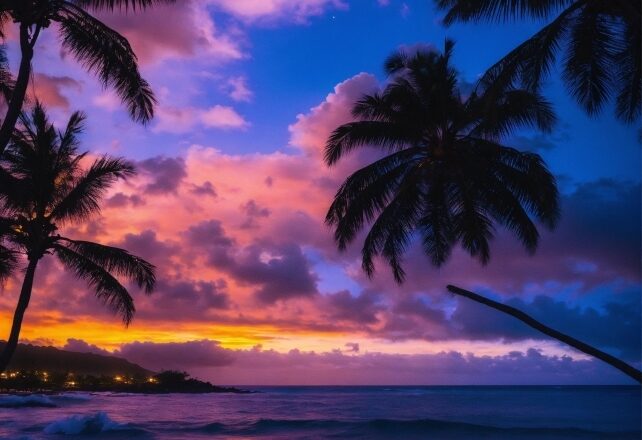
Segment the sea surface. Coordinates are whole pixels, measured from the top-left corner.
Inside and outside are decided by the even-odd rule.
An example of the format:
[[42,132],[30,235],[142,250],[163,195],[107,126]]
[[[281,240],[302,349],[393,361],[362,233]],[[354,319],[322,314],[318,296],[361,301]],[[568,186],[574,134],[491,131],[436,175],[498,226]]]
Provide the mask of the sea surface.
[[374,439],[641,439],[641,387],[244,387],[257,392],[250,394],[199,394],[136,395],[101,393],[68,393],[57,395],[0,396],[0,438],[13,440],[70,438],[191,440],[211,438],[250,439],[256,438],[277,439],[355,438]]

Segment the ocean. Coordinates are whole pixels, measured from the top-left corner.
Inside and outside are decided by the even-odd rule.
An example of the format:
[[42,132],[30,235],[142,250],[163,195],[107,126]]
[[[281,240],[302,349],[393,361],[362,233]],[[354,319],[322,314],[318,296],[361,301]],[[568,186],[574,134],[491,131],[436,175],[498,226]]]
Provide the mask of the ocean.
[[418,387],[244,387],[257,392],[250,394],[200,394],[134,395],[102,393],[68,393],[57,395],[0,396],[0,439],[20,440],[69,438],[191,440],[211,438],[232,439],[314,439],[318,438],[357,439],[641,439],[641,388],[622,386],[588,387],[567,386],[501,387]]

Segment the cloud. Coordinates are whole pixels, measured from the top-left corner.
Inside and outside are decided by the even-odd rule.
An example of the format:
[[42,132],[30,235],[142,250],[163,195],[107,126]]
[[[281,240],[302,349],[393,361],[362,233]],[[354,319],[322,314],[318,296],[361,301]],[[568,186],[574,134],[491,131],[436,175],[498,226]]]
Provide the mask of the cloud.
[[366,73],[361,73],[336,85],[333,92],[328,95],[323,102],[306,113],[297,115],[295,123],[289,126],[290,136],[290,145],[316,158],[322,157],[324,147],[328,137],[335,128],[342,124],[352,120],[351,111],[355,102],[363,97],[363,95],[377,91],[379,87],[378,81],[373,75]]
[[[188,243],[197,248],[204,248],[211,252],[220,248],[222,252],[227,253],[235,243],[233,239],[227,236],[220,221],[216,220],[208,220],[192,226],[184,233]],[[220,259],[216,257],[212,257],[212,261],[215,263]]]
[[208,9],[208,2],[196,0],[185,0],[172,5],[159,5],[139,13],[103,13],[99,16],[104,22],[124,35],[129,41],[137,55],[143,63],[157,63],[169,58],[192,58],[196,57],[220,61],[242,59],[245,55],[234,35],[222,31],[217,28]]
[[31,95],[31,88],[29,98],[33,100],[37,99],[47,107],[58,107],[66,110],[70,110],[70,103],[68,98],[63,91],[68,90],[72,90],[78,92],[82,91],[82,84],[73,78],[68,76],[54,76],[40,73],[36,73],[33,79],[34,93]]
[[293,22],[305,22],[308,18],[321,15],[329,9],[346,9],[348,4],[340,0],[209,0],[209,3],[216,8],[246,22],[267,21],[273,22],[282,20]]
[[243,205],[241,206],[241,210],[245,215],[245,221],[241,225],[242,228],[249,229],[254,228],[258,226],[257,221],[262,218],[266,218],[270,216],[271,212],[268,208],[260,206],[255,200],[251,199]]
[[341,321],[353,322],[359,324],[374,324],[379,322],[377,314],[386,307],[379,303],[380,299],[380,295],[368,291],[362,292],[359,296],[354,296],[349,292],[344,290],[327,296],[327,309],[329,313],[328,319],[330,322]]
[[[287,352],[264,350],[259,346],[249,349],[230,349],[221,347],[219,342],[205,339],[179,343],[134,342],[122,345],[114,354],[153,370],[172,369],[187,370],[194,375],[219,384],[270,385],[395,385],[437,384],[466,385],[499,385],[518,384],[522,385],[581,384],[628,384],[632,381],[617,371],[597,360],[575,360],[569,357],[548,355],[535,348],[494,356],[486,356],[454,351],[444,351],[432,354],[419,354],[409,355],[368,352],[362,354],[358,343],[346,343],[347,351],[338,349],[326,352],[313,352],[294,349]],[[79,341],[74,345],[89,346]]]
[[248,102],[252,100],[253,96],[253,92],[249,87],[247,82],[247,78],[243,76],[236,76],[228,79],[225,88],[232,99],[239,102]]
[[278,245],[262,245],[256,244],[248,246],[227,261],[227,264],[222,266],[223,270],[232,275],[237,283],[257,285],[258,289],[254,293],[255,298],[262,304],[273,304],[281,300],[285,300],[297,297],[308,297],[317,293],[316,284],[316,277],[312,271],[308,262],[298,245],[289,243]]
[[223,280],[210,281],[190,280],[183,277],[179,279],[174,279],[166,273],[161,273],[153,297],[143,298],[138,302],[145,306],[139,308],[138,317],[142,319],[159,320],[175,319],[176,316],[185,316],[194,319],[206,320],[213,314],[229,308],[231,303],[227,290],[227,283]]
[[174,158],[157,156],[139,162],[138,167],[151,181],[144,186],[145,193],[162,194],[166,194],[174,192],[179,188],[180,184],[187,175],[185,165],[185,161],[181,158]]
[[195,367],[218,367],[231,364],[233,357],[228,351],[220,347],[218,341],[204,340],[181,343],[166,343],[136,342],[125,344],[118,350],[113,353],[146,368],[158,371],[168,369],[187,369]]
[[206,111],[201,115],[202,123],[207,127],[224,128],[222,129],[233,128],[245,128],[248,124],[246,120],[230,107],[216,105]]
[[123,236],[121,240],[115,243],[116,246],[126,249],[132,253],[145,259],[153,263],[157,266],[161,266],[161,271],[168,271],[172,256],[176,255],[178,250],[177,246],[159,239],[156,232],[148,229],[138,233],[128,233]]
[[210,181],[205,181],[202,185],[193,184],[190,192],[196,195],[202,196],[206,196],[217,197],[217,193],[215,188]]
[[116,208],[120,208],[128,206],[135,207],[139,207],[145,204],[145,202],[142,196],[136,194],[128,195],[121,192],[118,192],[106,200],[105,204],[109,207]]
[[340,350],[319,353],[294,350],[287,353],[256,350],[239,350],[234,353],[235,361],[229,365],[211,370],[209,374],[221,383],[237,384],[322,385],[392,385],[441,384],[464,385],[517,384],[602,384],[631,383],[632,381],[617,371],[596,360],[574,360],[570,358],[547,355],[535,349],[530,349],[497,356],[482,356],[454,351],[431,354],[401,355],[377,353],[366,353],[358,355],[344,353]]
[[112,355],[112,353],[93,344],[89,344],[83,340],[72,338],[68,338],[66,344],[62,348],[63,350],[75,352],[86,353],[91,353],[101,355]]
[[[345,10],[349,6],[344,1],[338,0],[185,0],[172,5],[159,5],[139,13],[99,13],[100,19],[124,35],[129,41],[138,57],[146,64],[155,64],[172,58],[185,59],[194,59],[219,62],[246,58],[244,31],[237,26],[220,27],[213,19],[214,11],[224,13],[245,24],[286,22],[291,23],[306,23],[309,18],[321,15],[330,9]],[[233,98],[243,102],[252,97],[237,79],[236,92],[232,91]]]
[[210,220],[191,227],[185,233],[188,242],[200,249],[206,254],[208,263],[213,267],[231,276],[235,283],[242,285],[249,285],[255,287],[253,295],[261,304],[273,304],[278,301],[299,297],[308,297],[317,293],[316,284],[316,277],[300,247],[291,243],[277,244],[256,242],[245,247],[238,247],[235,240],[227,236],[221,225],[220,221]]
[[350,343],[350,342],[343,345],[346,347],[346,351],[348,352],[357,353],[361,350],[360,349],[359,343]]
[[157,122],[154,128],[154,132],[164,132],[178,134],[186,133],[191,131],[196,127],[210,128],[227,130],[234,129],[243,129],[249,126],[249,123],[231,107],[227,106],[217,105],[205,109],[192,107],[173,107],[160,105],[157,110]]
[[116,111],[121,108],[122,104],[120,98],[111,90],[105,90],[100,93],[92,98],[92,104],[98,107],[106,110],[110,112]]
[[[507,303],[562,332],[611,352],[618,351],[618,355],[634,361],[640,358],[642,347],[642,326],[639,318],[642,314],[639,291],[632,290],[617,300],[603,304],[601,310],[588,306],[572,306],[563,301],[542,295],[536,296],[530,303],[520,298],[512,298]],[[541,338],[539,333],[515,319],[473,302],[460,299],[451,319],[452,328],[457,330],[457,337],[464,339],[507,340]]]

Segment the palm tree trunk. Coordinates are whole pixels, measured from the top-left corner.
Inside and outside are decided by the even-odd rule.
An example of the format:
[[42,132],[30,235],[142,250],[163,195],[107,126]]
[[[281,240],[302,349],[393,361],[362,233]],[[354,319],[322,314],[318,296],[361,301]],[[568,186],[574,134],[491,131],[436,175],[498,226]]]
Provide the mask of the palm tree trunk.
[[33,56],[33,41],[30,41],[29,34],[29,29],[27,25],[21,23],[20,31],[21,61],[17,79],[8,105],[8,109],[0,129],[0,156],[3,153],[10,139],[22,108],[30,78],[31,70],[31,63]]
[[28,306],[30,300],[35,273],[38,260],[34,259],[29,261],[25,275],[19,299],[14,315],[10,336],[0,356],[0,372],[3,372],[7,367],[16,349],[24,314]]
[[460,295],[510,315],[520,320],[531,327],[549,336],[567,344],[586,354],[590,355],[603,361],[618,369],[641,384],[642,382],[642,372],[621,360],[570,336],[555,330],[547,326],[536,320],[527,314],[515,308],[495,301],[458,287],[448,284],[447,289],[452,293]]

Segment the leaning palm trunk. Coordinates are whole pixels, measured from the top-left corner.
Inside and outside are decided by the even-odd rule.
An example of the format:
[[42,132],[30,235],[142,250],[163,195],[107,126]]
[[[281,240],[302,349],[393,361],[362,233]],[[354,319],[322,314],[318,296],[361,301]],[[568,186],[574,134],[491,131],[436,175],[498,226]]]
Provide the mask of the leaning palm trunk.
[[17,79],[8,104],[8,108],[0,129],[0,156],[3,152],[9,142],[15,126],[21,112],[27,89],[31,72],[31,63],[33,56],[33,48],[36,38],[30,41],[28,27],[24,24],[20,26],[20,33],[21,61]]
[[547,326],[536,320],[527,314],[513,307],[500,303],[464,289],[449,284],[446,289],[455,294],[460,295],[510,315],[520,320],[531,327],[549,336],[567,344],[576,349],[584,353],[599,359],[618,369],[641,384],[642,382],[642,372],[623,361],[598,349],[561,332],[555,330]]
[[0,372],[5,371],[16,349],[23,319],[30,300],[35,273],[38,259],[29,261],[25,275],[18,303],[15,311],[9,339],[0,356]]

